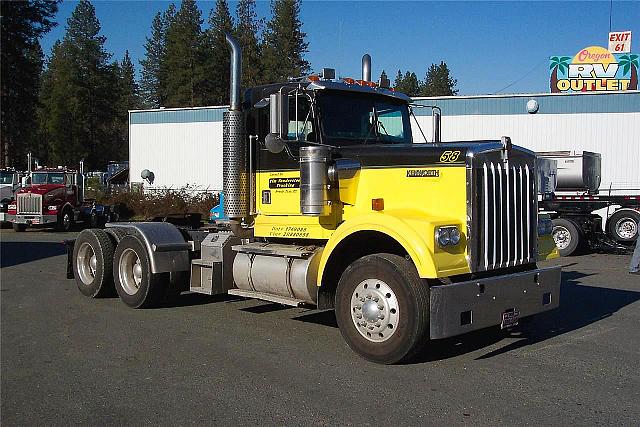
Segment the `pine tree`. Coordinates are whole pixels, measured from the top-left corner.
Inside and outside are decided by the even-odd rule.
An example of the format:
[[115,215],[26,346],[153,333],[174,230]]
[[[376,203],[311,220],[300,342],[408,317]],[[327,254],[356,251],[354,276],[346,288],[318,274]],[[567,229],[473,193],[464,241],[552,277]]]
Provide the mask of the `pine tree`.
[[[229,102],[230,59],[229,48],[225,38],[225,33],[233,34],[234,30],[234,24],[229,9],[228,4],[226,0],[216,0],[216,8],[212,10],[208,21],[209,27],[204,35],[204,40],[201,49],[201,55],[204,66],[204,74],[202,77],[202,82],[198,88],[202,95],[204,103],[210,105],[223,105]],[[243,54],[243,62],[245,59]]]
[[450,96],[455,95],[459,92],[456,88],[457,80],[451,77],[447,64],[442,60],[439,65],[431,64],[427,72],[425,80],[420,89],[420,95],[425,96]]
[[141,108],[140,94],[138,84],[135,79],[135,70],[128,51],[127,49],[123,58],[119,65],[119,78],[120,98],[122,106],[120,109],[126,112],[129,110]]
[[114,145],[112,149],[112,160],[124,160],[128,158],[128,146],[127,142],[128,130],[128,111],[141,108],[142,104],[139,91],[138,84],[135,79],[135,70],[127,49],[121,62],[115,64],[118,77],[118,95],[116,113],[113,126],[117,136],[114,140]]
[[40,115],[43,134],[48,138],[51,158],[55,163],[74,165],[84,156],[88,168],[102,168],[110,157],[119,155],[119,148],[122,144],[114,124],[117,120],[118,94],[118,67],[110,61],[111,55],[104,50],[105,37],[100,35],[100,23],[96,17],[93,5],[88,0],[80,0],[67,22],[66,33],[62,41],[54,46],[43,80],[42,110]]
[[164,58],[161,63],[163,80],[160,85],[166,89],[165,105],[171,107],[181,107],[202,105],[202,98],[199,88],[203,74],[203,65],[200,55],[202,39],[202,31],[201,26],[202,22],[201,13],[194,0],[183,0],[179,9],[168,26],[166,36]]
[[394,89],[399,92],[403,93],[409,96],[414,96],[418,95],[420,87],[420,83],[418,80],[417,76],[414,72],[406,71],[403,77],[402,74],[399,70],[395,80]]
[[382,82],[384,80],[388,80],[388,77],[385,70],[383,68],[383,70],[380,76],[379,81]]
[[55,25],[52,19],[57,11],[57,1],[33,0],[31,1],[0,2],[1,27],[0,31],[1,81],[1,126],[0,165],[5,166],[11,165],[20,167],[26,163],[25,158],[26,152],[30,150],[37,151],[36,142],[36,113],[40,76],[43,64],[43,54],[38,40]]
[[255,0],[239,0],[236,10],[237,24],[235,32],[243,52],[242,75],[242,83],[245,88],[256,86],[262,83],[262,65],[260,60],[259,47],[259,35],[262,25],[262,21],[257,18],[256,8],[256,4]]
[[301,0],[272,0],[271,5],[272,16],[266,26],[266,30],[264,35],[263,52],[264,78],[266,82],[282,82],[291,77],[297,77],[309,73],[309,63],[303,58],[308,49],[308,44],[305,40],[307,35],[302,30],[302,23],[299,17]]
[[142,67],[140,87],[142,97],[145,107],[150,108],[156,108],[162,105],[164,100],[161,91],[161,86],[163,82],[162,71],[162,61],[165,54],[166,21],[165,14],[158,12],[152,21],[151,36],[147,37],[144,45],[145,51],[145,58],[139,62]]

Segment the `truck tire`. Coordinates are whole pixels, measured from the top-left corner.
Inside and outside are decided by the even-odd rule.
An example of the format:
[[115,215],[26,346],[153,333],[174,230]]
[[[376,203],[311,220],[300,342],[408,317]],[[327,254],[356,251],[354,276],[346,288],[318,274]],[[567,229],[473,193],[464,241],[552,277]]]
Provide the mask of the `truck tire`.
[[69,208],[65,208],[60,215],[56,224],[56,228],[60,231],[67,232],[72,231],[74,224],[74,217],[73,210]]
[[86,296],[93,298],[114,295],[113,270],[113,260],[115,245],[113,241],[103,230],[95,229],[86,229],[79,234],[74,245],[72,263],[73,272],[79,291]]
[[407,259],[397,255],[381,253],[365,256],[355,261],[344,271],[337,286],[335,303],[336,319],[342,335],[349,347],[365,359],[378,363],[391,364],[407,360],[417,353],[428,340],[429,326],[429,298],[428,285],[420,279],[414,265]]
[[12,227],[15,232],[23,232],[26,230],[27,226],[27,224],[12,223]]
[[640,227],[640,213],[632,210],[624,209],[623,210],[619,210],[610,216],[607,222],[607,232],[611,238],[622,243],[633,243],[638,237],[638,231]]
[[142,242],[136,237],[132,235],[127,235],[120,240],[116,248],[113,261],[114,280],[117,293],[123,302],[133,308],[146,308],[160,305],[164,300],[169,289],[169,273],[152,273],[148,252]]
[[552,219],[553,226],[553,230],[552,232],[553,238],[561,256],[569,256],[575,253],[581,245],[583,240],[583,235],[578,225],[572,220],[561,218]]

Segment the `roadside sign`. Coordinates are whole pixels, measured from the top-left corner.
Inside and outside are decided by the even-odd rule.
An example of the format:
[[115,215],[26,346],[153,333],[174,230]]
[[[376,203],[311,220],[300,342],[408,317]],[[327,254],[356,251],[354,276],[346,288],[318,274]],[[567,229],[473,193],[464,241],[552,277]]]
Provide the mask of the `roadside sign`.
[[631,31],[625,31],[621,32],[609,32],[609,41],[608,50],[613,53],[629,53],[631,50]]

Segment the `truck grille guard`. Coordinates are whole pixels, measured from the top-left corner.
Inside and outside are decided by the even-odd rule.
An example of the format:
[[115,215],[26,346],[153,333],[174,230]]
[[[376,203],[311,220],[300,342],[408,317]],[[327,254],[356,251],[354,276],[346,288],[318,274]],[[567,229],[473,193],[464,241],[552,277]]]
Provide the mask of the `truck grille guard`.
[[513,147],[508,152],[498,144],[491,144],[491,147],[485,147],[467,154],[467,203],[470,268],[472,273],[535,263],[537,255],[537,199],[535,154],[519,147]]
[[17,194],[17,214],[34,214],[38,215],[42,214],[42,195],[38,194],[29,193]]

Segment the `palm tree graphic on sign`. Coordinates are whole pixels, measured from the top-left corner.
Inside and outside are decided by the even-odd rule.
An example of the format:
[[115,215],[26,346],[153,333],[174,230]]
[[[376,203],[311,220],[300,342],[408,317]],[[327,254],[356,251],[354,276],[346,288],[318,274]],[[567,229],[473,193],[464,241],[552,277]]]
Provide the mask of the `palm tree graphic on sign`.
[[550,70],[553,70],[551,77],[550,86],[551,92],[554,93],[560,92],[557,86],[558,76],[558,68],[564,74],[568,68],[570,57],[568,56],[552,56],[550,59]]
[[623,67],[623,72],[625,76],[631,70],[631,76],[628,88],[630,90],[637,90],[638,86],[638,74],[637,70],[639,67],[638,55],[634,54],[627,54],[619,57],[619,66]]

